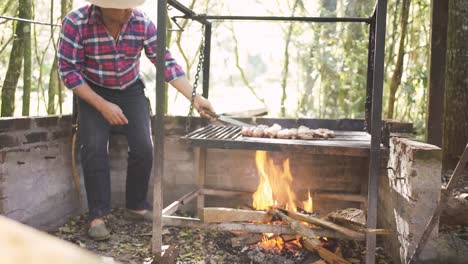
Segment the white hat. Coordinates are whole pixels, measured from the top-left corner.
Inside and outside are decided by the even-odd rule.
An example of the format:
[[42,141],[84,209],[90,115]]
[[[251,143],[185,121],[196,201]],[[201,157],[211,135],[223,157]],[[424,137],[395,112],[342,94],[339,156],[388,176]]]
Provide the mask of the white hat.
[[85,0],[97,6],[105,8],[109,8],[124,9],[137,7],[145,2],[145,0]]

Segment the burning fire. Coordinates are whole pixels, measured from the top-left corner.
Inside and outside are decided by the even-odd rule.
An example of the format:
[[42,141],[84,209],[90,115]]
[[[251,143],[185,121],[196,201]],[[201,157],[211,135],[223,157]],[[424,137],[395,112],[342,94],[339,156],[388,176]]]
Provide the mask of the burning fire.
[[303,201],[303,209],[308,212],[313,212],[313,202],[310,194],[310,190],[308,193],[308,199],[305,201]]
[[292,237],[291,239],[287,241],[282,237],[277,235],[271,234],[264,234],[262,241],[257,244],[257,246],[259,246],[268,251],[275,251],[279,253],[280,252],[286,248],[293,252],[295,252],[302,247],[301,243],[299,241],[299,237],[297,236]]
[[[297,211],[296,198],[295,194],[291,189],[293,178],[290,170],[289,159],[284,160],[281,167],[279,166],[268,156],[266,151],[256,151],[256,165],[260,177],[260,181],[256,191],[253,195],[253,207],[258,210],[267,210],[273,207],[276,208],[284,208],[293,211]],[[271,234],[263,234],[263,240],[256,245],[268,250],[273,250],[279,252],[286,248],[294,252],[299,248],[302,248],[301,244],[296,237],[289,241],[285,241],[282,236]],[[305,211],[312,213],[313,211],[313,202],[309,191],[307,200],[303,201],[301,205]]]
[[[256,165],[260,178],[260,182],[255,193],[253,195],[253,207],[258,210],[267,210],[273,207],[278,207],[287,209],[293,211],[297,211],[296,196],[291,189],[291,186],[293,179],[290,169],[289,163],[289,159],[284,160],[282,166],[279,166],[268,156],[266,151],[256,151]],[[313,208],[312,203],[312,199],[309,191],[308,200],[302,202],[303,209],[311,213]]]

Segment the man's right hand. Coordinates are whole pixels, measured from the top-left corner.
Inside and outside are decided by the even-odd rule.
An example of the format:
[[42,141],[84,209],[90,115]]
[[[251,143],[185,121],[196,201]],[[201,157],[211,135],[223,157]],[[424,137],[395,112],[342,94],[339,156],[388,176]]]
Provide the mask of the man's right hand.
[[83,84],[73,89],[73,92],[82,99],[91,105],[100,112],[107,121],[112,125],[123,125],[128,124],[128,121],[120,107],[115,104],[108,101],[103,98],[99,95],[94,92],[85,82]]
[[100,105],[98,109],[100,112],[108,122],[112,125],[123,125],[128,124],[128,121],[120,107],[115,104],[108,101],[106,101],[101,105]]

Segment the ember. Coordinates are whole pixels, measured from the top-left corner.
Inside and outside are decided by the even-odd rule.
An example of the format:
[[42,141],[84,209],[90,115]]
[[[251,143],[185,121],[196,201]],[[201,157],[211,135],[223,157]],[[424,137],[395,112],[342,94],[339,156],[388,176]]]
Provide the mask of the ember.
[[285,239],[281,236],[273,234],[269,233],[271,234],[264,234],[262,241],[253,246],[263,247],[262,248],[268,251],[274,251],[280,254],[283,250],[287,250],[293,253],[297,253],[302,247],[299,236],[295,236],[293,240],[285,241]]

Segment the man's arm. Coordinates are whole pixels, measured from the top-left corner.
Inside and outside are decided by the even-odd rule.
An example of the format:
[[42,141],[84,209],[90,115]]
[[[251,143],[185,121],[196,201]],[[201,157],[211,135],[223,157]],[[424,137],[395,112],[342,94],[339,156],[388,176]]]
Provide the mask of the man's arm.
[[[168,82],[181,93],[189,100],[191,100],[192,92],[193,88],[185,76],[185,74],[181,67],[175,60],[172,56],[170,52],[166,48],[165,55],[165,64],[166,68],[165,77],[166,81]],[[148,23],[146,30],[146,40],[144,41],[144,45],[145,53],[148,58],[155,65],[157,64],[156,57],[157,38],[156,33],[156,28],[154,24],[148,19],[147,23]],[[209,118],[211,117],[203,111],[205,110],[209,110],[214,113],[214,111],[209,100],[198,94],[197,95],[194,100],[194,105],[195,109],[199,112],[201,116]]]
[[[170,82],[171,85],[175,88],[189,100],[191,100],[192,94],[193,89],[191,84],[190,84],[185,76],[182,76]],[[199,94],[197,94],[194,100],[194,105],[195,109],[199,112],[201,116],[208,118],[212,117],[211,116],[205,113],[204,110],[208,110],[212,112],[215,112],[211,104],[208,99],[205,98]]]

